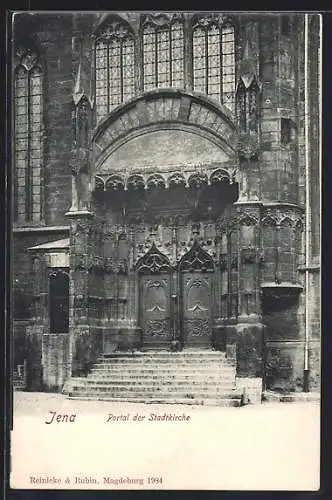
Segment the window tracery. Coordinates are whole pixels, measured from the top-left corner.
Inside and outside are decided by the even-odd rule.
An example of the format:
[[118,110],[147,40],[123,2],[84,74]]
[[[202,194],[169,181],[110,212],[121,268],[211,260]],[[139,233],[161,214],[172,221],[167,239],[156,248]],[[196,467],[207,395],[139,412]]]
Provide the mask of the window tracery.
[[95,48],[96,82],[96,107],[97,121],[104,117],[115,107],[133,97],[137,89],[135,83],[141,75],[140,86],[142,91],[168,87],[185,88],[185,73],[186,57],[190,58],[188,66],[188,77],[190,81],[190,65],[192,72],[192,82],[193,90],[199,91],[222,103],[233,112],[235,99],[235,28],[231,19],[223,15],[195,16],[191,27],[185,28],[184,14],[176,13],[155,13],[142,16],[142,25],[136,37],[125,21],[115,19],[104,27],[97,35]]
[[184,32],[182,16],[159,16],[156,20],[147,15],[143,29],[143,72],[144,90],[149,90],[158,87],[173,87],[184,88]]
[[134,36],[129,27],[122,22],[113,19],[99,34],[96,41],[95,55],[96,59],[96,107],[97,121],[104,117],[114,108],[134,96],[135,90],[135,65],[134,42]]
[[193,55],[192,59],[193,67],[193,84],[194,90],[200,91],[221,102],[233,112],[234,104],[235,82],[235,33],[233,25],[226,19],[221,16],[214,16],[210,17],[197,18],[192,27],[192,45]]
[[16,53],[17,61],[14,76],[14,132],[15,142],[14,146],[15,152],[15,183],[14,187],[15,209],[15,219],[21,223],[30,221],[37,222],[41,220],[41,183],[43,147],[43,72],[41,63],[36,53],[26,48],[19,48]]

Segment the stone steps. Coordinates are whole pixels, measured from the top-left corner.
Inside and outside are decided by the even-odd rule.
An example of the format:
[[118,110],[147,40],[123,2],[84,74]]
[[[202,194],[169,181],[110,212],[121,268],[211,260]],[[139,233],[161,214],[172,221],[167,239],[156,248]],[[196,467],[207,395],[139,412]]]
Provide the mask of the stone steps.
[[224,353],[206,350],[195,350],[172,353],[167,351],[125,353],[121,352],[99,357],[87,377],[69,379],[64,387],[63,392],[73,399],[79,399],[113,401],[126,401],[150,403],[154,402],[174,404],[215,404],[221,406],[239,406],[241,402],[241,392],[235,389],[235,366],[229,363]]
[[219,362],[226,361],[226,357],[224,353],[213,353],[209,355],[204,355],[195,353],[187,354],[180,356],[179,353],[168,353],[163,354],[154,356],[150,354],[146,353],[134,354],[128,354],[126,357],[122,354],[118,356],[112,355],[108,355],[102,358],[98,358],[97,361],[98,364],[102,363],[106,364],[111,363],[119,363],[126,362],[129,360],[132,362],[157,362],[178,363],[179,361],[183,362],[202,361],[206,361],[207,359],[213,362]]
[[135,403],[156,404],[188,405],[201,405],[208,406],[231,407],[237,407],[242,406],[241,398],[226,398],[226,397],[218,399],[214,398],[204,399],[173,398],[169,398],[166,400],[159,397],[151,398],[147,400],[145,396],[141,398],[137,396],[133,397],[124,397],[100,396],[93,394],[94,395],[76,396],[68,396],[69,399],[73,400],[94,401],[117,402]]
[[101,391],[106,391],[116,393],[121,392],[128,392],[142,391],[146,393],[159,392],[179,392],[183,390],[187,392],[198,391],[203,391],[211,393],[223,393],[232,391],[235,387],[232,383],[220,385],[222,386],[217,387],[211,384],[210,385],[198,384],[194,385],[182,384],[168,384],[170,385],[162,384],[115,384],[109,382],[102,384],[92,380],[88,380],[83,384],[76,384],[72,386],[72,391],[78,390]]
[[[146,381],[149,380],[158,380],[166,382],[168,381],[175,382],[196,382],[203,381],[215,383],[216,379],[216,375],[220,375],[222,374],[210,373],[196,373],[194,378],[192,373],[188,374],[167,372],[166,370],[163,372],[157,372],[150,373],[140,372],[136,371],[116,372],[112,373],[106,372],[90,372],[88,379],[100,380],[101,381],[111,379],[113,382],[117,380],[120,381],[125,381],[132,382],[138,379]],[[222,380],[226,381],[230,380],[234,380],[233,372],[227,372],[222,375]]]
[[[167,374],[177,375],[176,374],[188,375],[193,374],[193,367],[184,367],[180,366],[176,367],[170,366],[160,367],[156,366],[152,367],[147,367],[143,365],[140,365],[136,367],[129,364],[124,366],[114,367],[93,367],[90,373],[99,374],[110,374],[110,376],[119,373],[126,373],[151,375],[156,374],[160,375]],[[215,368],[207,367],[204,368],[200,367],[196,367],[195,371],[195,375],[200,376],[219,376],[235,372],[233,367],[226,366],[224,367]]]
[[98,359],[121,358],[136,357],[142,357],[151,356],[155,358],[167,356],[166,357],[172,356],[173,357],[187,357],[191,356],[212,357],[225,357],[226,355],[225,351],[220,351],[208,349],[185,349],[181,351],[176,351],[172,352],[168,350],[162,350],[146,351],[141,350],[137,351],[115,351],[111,353],[99,355]]
[[139,389],[137,388],[129,388],[125,389],[121,388],[105,388],[97,386],[84,387],[74,386],[69,393],[69,395],[75,396],[77,391],[79,390],[80,395],[102,395],[114,397],[119,397],[123,398],[128,397],[160,397],[164,399],[171,397],[189,398],[192,399],[199,398],[222,397],[235,398],[239,397],[239,393],[231,388],[220,390],[211,390],[211,388],[199,388],[194,390],[189,388],[171,388],[167,390],[164,387],[158,388],[143,387]]

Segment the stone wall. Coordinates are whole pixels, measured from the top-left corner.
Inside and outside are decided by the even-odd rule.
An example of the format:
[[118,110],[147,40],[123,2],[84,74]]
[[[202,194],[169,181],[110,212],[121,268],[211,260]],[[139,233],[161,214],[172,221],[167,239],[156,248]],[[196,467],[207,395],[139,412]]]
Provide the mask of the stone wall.
[[69,334],[54,334],[44,333],[42,337],[42,356],[43,378],[43,388],[48,391],[52,391],[57,392],[61,391],[64,383],[71,373],[71,366],[69,352],[70,345],[69,344]]

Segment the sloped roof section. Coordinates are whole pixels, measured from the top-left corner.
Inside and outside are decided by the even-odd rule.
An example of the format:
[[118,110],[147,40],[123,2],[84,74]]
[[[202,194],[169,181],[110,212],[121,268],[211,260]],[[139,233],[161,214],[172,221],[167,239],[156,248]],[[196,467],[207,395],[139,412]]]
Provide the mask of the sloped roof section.
[[38,250],[49,251],[64,250],[68,250],[69,248],[69,238],[65,238],[59,240],[47,242],[42,244],[27,248],[29,249],[27,250],[33,251]]

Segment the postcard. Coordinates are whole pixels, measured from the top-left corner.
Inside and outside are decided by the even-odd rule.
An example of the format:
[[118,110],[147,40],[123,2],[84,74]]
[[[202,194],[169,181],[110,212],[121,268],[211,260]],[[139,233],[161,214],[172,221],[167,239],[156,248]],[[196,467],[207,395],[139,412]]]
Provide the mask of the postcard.
[[10,100],[12,204],[11,227],[13,423],[11,433],[10,487],[15,489],[86,490],[316,490],[320,489],[320,395],[321,373],[320,281],[322,16],[318,14],[293,12],[141,11],[55,11],[14,11],[10,20]]

